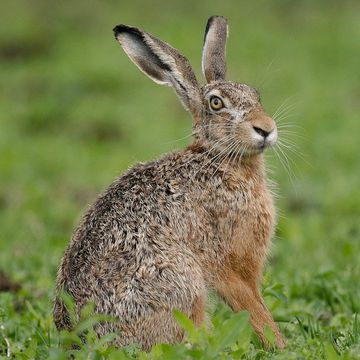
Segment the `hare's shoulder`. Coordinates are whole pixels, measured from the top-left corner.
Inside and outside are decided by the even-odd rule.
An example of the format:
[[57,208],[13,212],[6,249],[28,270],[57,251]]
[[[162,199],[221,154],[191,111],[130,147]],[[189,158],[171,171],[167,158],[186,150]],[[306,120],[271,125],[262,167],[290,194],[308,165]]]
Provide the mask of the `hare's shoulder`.
[[197,157],[187,151],[177,151],[165,155],[158,159],[143,163],[139,163],[135,165],[115,180],[99,198],[97,203],[105,201],[111,205],[115,204],[130,205],[134,202],[145,201],[153,202],[155,197],[167,196],[176,188],[186,185],[191,172],[192,162]]

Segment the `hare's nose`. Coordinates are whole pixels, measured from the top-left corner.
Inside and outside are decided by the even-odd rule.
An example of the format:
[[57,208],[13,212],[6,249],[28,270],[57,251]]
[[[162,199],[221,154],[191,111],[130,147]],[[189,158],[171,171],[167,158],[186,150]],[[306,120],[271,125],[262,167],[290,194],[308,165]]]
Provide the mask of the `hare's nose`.
[[253,128],[257,133],[265,138],[271,133],[271,131],[267,131],[255,126],[253,126]]

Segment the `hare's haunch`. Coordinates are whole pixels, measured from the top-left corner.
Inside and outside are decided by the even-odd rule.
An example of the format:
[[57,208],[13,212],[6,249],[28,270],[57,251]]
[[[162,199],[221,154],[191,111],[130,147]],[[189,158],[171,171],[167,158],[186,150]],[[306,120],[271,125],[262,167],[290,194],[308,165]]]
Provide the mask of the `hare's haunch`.
[[236,311],[248,309],[254,329],[265,343],[264,328],[266,324],[274,331],[279,348],[285,346],[280,333],[257,288],[275,224],[275,212],[271,194],[267,187],[262,150],[275,144],[277,137],[276,123],[264,111],[261,105],[258,91],[247,85],[226,81],[225,49],[228,32],[227,21],[222,17],[214,16],[209,19],[206,28],[201,66],[207,83],[200,87],[188,60],[168,44],[137,28],[121,25],[114,27],[115,36],[125,52],[138,68],[156,82],[171,86],[193,119],[193,143],[185,149],[171,153],[151,162],[134,166],[112,184],[95,202],[87,212],[74,234],[62,260],[57,277],[57,293],[54,309],[54,319],[58,329],[71,329],[69,315],[60,295],[63,290],[73,297],[77,312],[88,302],[94,302],[96,312],[113,316],[117,321],[100,323],[94,327],[99,336],[115,331],[119,333],[118,346],[136,342],[148,351],[156,343],[174,343],[182,340],[183,332],[174,319],[171,310],[177,309],[186,314],[199,326],[203,320],[207,289],[213,289]]

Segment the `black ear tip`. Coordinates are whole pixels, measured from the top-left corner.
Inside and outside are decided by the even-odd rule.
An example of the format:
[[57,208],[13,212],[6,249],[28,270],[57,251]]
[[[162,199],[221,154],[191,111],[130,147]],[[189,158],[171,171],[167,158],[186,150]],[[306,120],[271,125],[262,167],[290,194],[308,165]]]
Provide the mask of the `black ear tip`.
[[227,24],[227,19],[225,17],[221,16],[214,15],[209,18],[206,25],[205,32],[204,41],[205,41],[207,34],[210,28],[213,24],[216,21],[221,22],[219,23],[223,22],[224,25],[221,25],[223,26],[225,25],[226,28]]
[[119,24],[113,28],[113,31],[116,39],[121,33],[128,32],[126,33],[130,33],[139,36],[141,36],[141,31],[138,29],[134,27],[128,26],[123,24]]
[[121,24],[118,25],[113,28],[113,30],[115,37],[119,36],[117,35],[128,30],[129,27],[125,25]]
[[217,15],[213,15],[215,16],[212,16],[208,19],[207,26],[209,26],[215,21],[221,21],[227,23],[227,19],[223,16]]

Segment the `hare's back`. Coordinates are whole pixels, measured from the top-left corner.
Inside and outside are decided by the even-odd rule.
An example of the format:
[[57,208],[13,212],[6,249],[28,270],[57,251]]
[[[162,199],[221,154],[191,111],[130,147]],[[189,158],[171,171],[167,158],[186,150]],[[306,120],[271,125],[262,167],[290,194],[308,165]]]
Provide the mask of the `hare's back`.
[[[80,283],[109,289],[109,281],[113,282],[115,277],[118,286],[125,286],[133,277],[138,268],[149,268],[168,263],[173,253],[188,252],[183,241],[185,235],[181,233],[186,229],[186,221],[189,211],[186,207],[188,203],[182,183],[181,177],[177,178],[173,170],[174,166],[169,165],[169,157],[145,164],[140,164],[131,169],[124,175],[113,182],[110,186],[95,202],[87,212],[75,233],[63,259],[62,270],[63,275],[76,287]],[[170,155],[176,158],[177,153]]]
[[[96,201],[86,214],[75,233],[63,259],[58,278],[58,288],[63,289],[73,297],[78,308],[90,301],[95,303],[97,311],[110,314],[131,323],[136,318],[139,323],[148,318],[153,309],[169,309],[176,308],[190,315],[190,305],[205,292],[202,271],[195,256],[184,241],[189,230],[186,223],[191,215],[191,209],[187,209],[189,202],[178,179],[161,169],[164,165],[156,162],[137,166],[115,181]],[[59,328],[64,327],[61,302],[56,301],[54,314]]]

